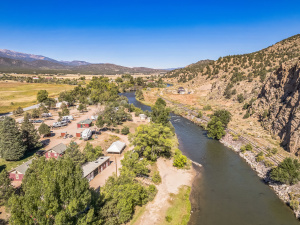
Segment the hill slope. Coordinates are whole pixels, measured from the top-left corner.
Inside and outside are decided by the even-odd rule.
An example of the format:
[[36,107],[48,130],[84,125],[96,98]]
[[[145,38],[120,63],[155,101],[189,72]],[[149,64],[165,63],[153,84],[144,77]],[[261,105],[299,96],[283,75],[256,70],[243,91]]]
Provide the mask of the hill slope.
[[272,133],[277,135],[281,138],[283,146],[289,151],[298,155],[300,152],[300,75],[300,59],[295,62],[286,63],[273,73],[271,75],[264,85],[253,108],[259,113],[263,126]]

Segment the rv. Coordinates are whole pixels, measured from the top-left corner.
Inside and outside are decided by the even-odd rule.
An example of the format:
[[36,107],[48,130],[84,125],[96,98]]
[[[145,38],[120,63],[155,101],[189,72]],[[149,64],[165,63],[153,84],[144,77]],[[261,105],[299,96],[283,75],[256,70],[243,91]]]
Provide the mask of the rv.
[[52,114],[50,113],[42,113],[42,115],[40,116],[45,117],[52,117]]
[[63,115],[62,120],[74,120],[74,119],[72,115],[67,115],[69,116],[64,116]]
[[88,140],[92,135],[92,131],[90,129],[86,129],[82,132],[81,136],[83,139],[84,140]]

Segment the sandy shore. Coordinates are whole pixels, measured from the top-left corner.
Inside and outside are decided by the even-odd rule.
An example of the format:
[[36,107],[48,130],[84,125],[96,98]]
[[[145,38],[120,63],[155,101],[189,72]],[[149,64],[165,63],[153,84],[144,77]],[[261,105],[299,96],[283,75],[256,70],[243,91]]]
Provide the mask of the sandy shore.
[[169,199],[171,193],[177,194],[179,189],[182,185],[186,185],[191,187],[196,173],[192,166],[190,170],[184,170],[173,167],[173,161],[161,158],[159,158],[157,162],[157,166],[162,179],[162,183],[157,186],[158,193],[153,201],[146,205],[146,209],[143,214],[135,224],[136,225],[152,225],[159,224],[165,220],[165,215],[167,210],[170,206]]

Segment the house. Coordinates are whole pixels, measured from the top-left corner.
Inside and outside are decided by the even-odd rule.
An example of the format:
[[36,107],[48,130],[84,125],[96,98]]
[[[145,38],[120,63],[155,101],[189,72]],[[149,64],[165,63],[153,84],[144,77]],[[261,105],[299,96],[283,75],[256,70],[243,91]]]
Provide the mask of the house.
[[83,120],[77,123],[77,128],[89,128],[92,124],[93,121],[90,119],[85,119],[87,120]]
[[177,92],[179,93],[177,94],[185,94],[185,89],[183,87],[179,87]]
[[32,162],[33,159],[29,160],[21,165],[17,167],[13,170],[10,172],[9,173],[9,178],[14,181],[22,181],[23,178],[27,170]]
[[139,117],[141,121],[142,119],[144,122],[147,118],[148,117],[144,114],[139,114]]
[[67,107],[69,107],[69,102],[64,101],[56,103],[56,108],[61,108],[61,107],[63,103],[66,104]]
[[65,144],[61,143],[57,145],[52,148],[46,152],[45,157],[48,158],[53,158],[57,159],[60,156],[62,156],[67,148],[67,146]]
[[33,80],[38,80],[40,78],[38,77],[33,77]]
[[112,144],[106,151],[108,153],[114,153],[112,154],[116,153],[121,154],[121,152],[125,149],[126,145],[125,143],[120,141],[117,141],[113,143]]
[[84,177],[88,179],[88,181],[90,181],[96,176],[100,173],[107,167],[110,165],[110,157],[104,156],[100,156],[96,161],[88,162],[83,165],[82,164],[83,176]]

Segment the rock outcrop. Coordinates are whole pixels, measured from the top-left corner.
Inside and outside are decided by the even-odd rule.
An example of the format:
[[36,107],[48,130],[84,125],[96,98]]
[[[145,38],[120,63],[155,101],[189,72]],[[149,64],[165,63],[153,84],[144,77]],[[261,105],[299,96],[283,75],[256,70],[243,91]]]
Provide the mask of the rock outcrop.
[[283,147],[285,147],[288,151],[297,155],[300,155],[300,105],[299,107],[300,99],[300,79],[299,75],[300,69],[300,59],[292,61],[283,64],[280,68],[273,72],[264,85],[259,95],[254,109],[260,113],[263,126],[273,134],[277,135],[281,138]]

